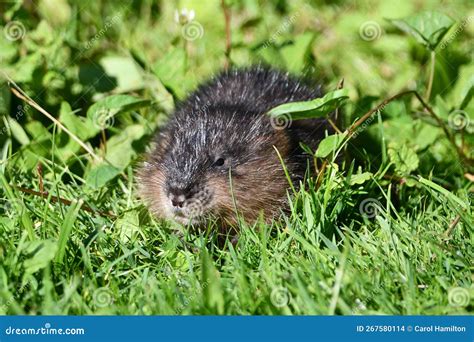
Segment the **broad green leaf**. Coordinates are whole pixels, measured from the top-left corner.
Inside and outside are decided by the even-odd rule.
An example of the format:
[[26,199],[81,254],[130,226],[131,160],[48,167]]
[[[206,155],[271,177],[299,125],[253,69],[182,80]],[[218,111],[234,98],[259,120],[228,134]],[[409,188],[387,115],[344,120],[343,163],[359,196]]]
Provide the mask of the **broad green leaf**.
[[117,229],[120,233],[120,241],[126,243],[131,240],[134,236],[139,230],[139,221],[138,212],[134,211],[127,211],[121,218],[117,219],[115,225]]
[[50,46],[55,39],[55,35],[53,27],[51,25],[51,21],[46,19],[42,19],[33,31],[28,33],[28,37],[32,39],[27,41],[27,43],[32,45],[30,47],[34,46],[38,47],[38,44],[42,46]]
[[114,78],[117,82],[117,86],[113,91],[120,93],[124,93],[143,88],[144,82],[142,75],[136,63],[131,58],[119,56],[108,56],[101,59],[99,63],[104,69],[107,75]]
[[34,121],[27,122],[25,126],[25,130],[36,140],[38,140],[51,139],[51,134],[45,126],[39,121],[34,120]]
[[[173,96],[166,88],[163,83],[158,79],[160,78],[156,77],[150,77],[147,81],[147,87],[153,97],[154,102],[159,103],[160,107],[167,113],[171,113],[175,109],[175,105],[174,101]],[[153,126],[157,123],[150,123],[151,127],[155,127]]]
[[450,107],[443,98],[439,95],[437,95],[435,99],[435,105],[436,113],[441,117],[447,119],[450,111]]
[[106,183],[115,177],[120,174],[121,170],[111,165],[107,164],[100,164],[102,165],[95,166],[88,172],[85,178],[85,181],[88,186],[95,189],[98,189],[105,185]]
[[[0,115],[7,115],[10,111],[10,109],[11,93],[7,83],[6,82],[2,82],[1,78],[0,80]],[[1,61],[1,56],[0,59]]]
[[471,86],[467,92],[461,103],[460,108],[462,110],[466,108],[469,104],[474,94],[474,86]]
[[[98,134],[100,130],[98,126],[94,124],[90,118],[80,116],[74,113],[70,107],[69,103],[63,101],[61,104],[59,120],[74,134],[79,137],[83,142],[93,137]],[[77,144],[74,140],[73,144]]]
[[106,154],[105,158],[113,165],[121,170],[128,166],[132,158],[136,153],[134,148],[132,147],[132,143],[136,140],[140,139],[145,133],[145,127],[142,125],[130,125],[120,132],[121,133],[116,134],[109,139],[106,144]]
[[37,241],[27,242],[22,248],[22,252],[28,256],[29,258],[24,261],[25,272],[29,274],[35,273],[35,272],[48,266],[50,262],[54,257],[57,251],[57,245],[54,241],[48,240],[41,240]]
[[429,125],[423,123],[419,122],[414,126],[414,135],[412,141],[415,151],[422,151],[427,148],[433,145],[439,137],[443,134],[441,128]]
[[23,57],[16,63],[12,69],[12,73],[10,76],[18,83],[26,83],[34,81],[34,72],[42,65],[43,57],[40,52],[35,52],[35,53],[27,55]]
[[30,172],[34,170],[37,166],[40,159],[39,155],[35,153],[37,151],[34,151],[32,144],[25,146],[22,150],[22,151],[21,155],[16,156],[15,160],[17,168],[23,172]]
[[415,187],[417,184],[417,182],[415,178],[411,177],[407,177],[405,180],[405,182],[406,186],[411,187]]
[[185,91],[183,88],[183,82],[185,81],[186,61],[186,53],[184,49],[180,48],[174,48],[154,64],[153,71],[160,81],[179,98],[183,98],[185,95]]
[[418,168],[419,163],[419,159],[416,153],[413,149],[409,147],[405,144],[392,143],[389,144],[388,151],[388,155],[390,160],[395,166],[395,170],[399,176],[406,176]]
[[[80,139],[85,142],[99,133],[100,129],[97,124],[96,126],[90,118],[81,116],[73,112],[69,104],[63,101],[61,104],[59,120],[74,134]],[[68,160],[81,149],[81,146],[65,132],[61,132],[58,140],[62,142],[58,147],[57,152],[62,160]]]
[[13,137],[22,145],[26,145],[30,143],[30,140],[28,136],[21,125],[14,119],[7,117],[8,124],[10,128]]
[[474,94],[474,65],[473,63],[467,64],[460,67],[458,76],[455,83],[450,92],[449,97],[451,107],[460,108],[458,109],[464,110],[468,107]]
[[405,118],[406,117],[407,107],[404,101],[394,101],[389,103],[386,106],[385,105],[381,111],[383,115],[384,118],[395,118],[399,119],[401,117]]
[[433,81],[432,88],[431,98],[433,98],[437,95],[443,95],[446,91],[446,89],[450,89],[457,78],[457,74],[452,72],[452,62],[447,60],[450,58],[435,58],[435,68],[434,77]]
[[87,117],[98,127],[102,129],[112,126],[114,122],[114,118],[118,113],[130,111],[150,105],[150,100],[145,100],[129,95],[112,95],[98,101],[89,108],[87,112]]
[[43,18],[44,18],[55,26],[58,27],[65,24],[70,20],[72,13],[71,8],[67,0],[43,0],[39,2],[38,7],[39,11]]
[[361,184],[365,183],[366,181],[370,180],[373,175],[371,172],[362,172],[364,173],[355,174],[351,175],[350,181],[350,185]]
[[331,154],[333,152],[334,152],[340,147],[344,140],[347,135],[347,131],[342,133],[334,134],[327,137],[321,141],[319,145],[315,154],[315,156],[321,158],[325,158]]
[[301,72],[306,64],[308,56],[310,55],[312,42],[314,41],[314,34],[311,32],[307,32],[300,35],[295,38],[293,44],[285,46],[280,51],[281,54],[286,63],[287,69],[292,72]]
[[[16,47],[15,42],[12,42],[6,39],[1,39],[0,37],[0,71],[4,70],[8,65],[9,62],[14,59],[18,52],[18,48]],[[0,72],[0,80],[3,76]]]
[[398,19],[387,19],[394,25],[401,30],[412,35],[418,42],[428,47],[429,49],[434,50],[448,30],[454,25],[455,21],[448,16],[442,13],[428,11],[430,12],[423,12],[406,18]]
[[309,101],[293,102],[280,105],[270,110],[267,114],[275,118],[290,114],[292,120],[306,119],[323,117],[338,108],[342,103],[348,99],[348,89],[340,89],[329,92],[321,98],[317,98]]
[[[258,54],[261,59],[266,63],[273,66],[284,69],[286,66],[280,52],[275,46],[271,45],[264,45],[258,50]],[[265,42],[264,44],[269,44]]]

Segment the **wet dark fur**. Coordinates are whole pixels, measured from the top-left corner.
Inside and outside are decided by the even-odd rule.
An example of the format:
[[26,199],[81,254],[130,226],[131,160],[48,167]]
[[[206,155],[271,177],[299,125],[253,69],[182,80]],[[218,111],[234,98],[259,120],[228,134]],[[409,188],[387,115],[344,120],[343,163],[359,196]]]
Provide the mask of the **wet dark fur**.
[[[201,86],[180,104],[164,129],[157,135],[154,148],[149,154],[146,162],[138,173],[140,194],[157,216],[174,219],[184,224],[205,222],[207,217],[213,216],[232,224],[236,222],[233,195],[237,209],[246,220],[255,220],[262,213],[268,221],[282,208],[286,208],[286,191],[289,185],[276,152],[277,147],[295,184],[302,179],[307,168],[308,155],[304,153],[299,144],[304,143],[314,150],[330,128],[325,120],[318,119],[295,121],[288,126],[278,127],[265,112],[278,105],[289,102],[307,100],[322,96],[320,88],[311,86],[304,82],[285,73],[261,67],[245,69],[236,69],[222,73]],[[171,199],[183,204],[181,208],[171,204]]]

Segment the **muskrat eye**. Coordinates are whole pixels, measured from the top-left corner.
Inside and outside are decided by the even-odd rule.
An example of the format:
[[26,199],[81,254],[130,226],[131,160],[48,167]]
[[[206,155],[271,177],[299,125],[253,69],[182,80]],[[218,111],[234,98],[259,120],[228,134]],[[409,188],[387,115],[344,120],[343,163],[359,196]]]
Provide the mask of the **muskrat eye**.
[[214,163],[213,162],[213,166],[219,167],[224,165],[225,163],[225,159],[221,157],[221,158],[216,159]]

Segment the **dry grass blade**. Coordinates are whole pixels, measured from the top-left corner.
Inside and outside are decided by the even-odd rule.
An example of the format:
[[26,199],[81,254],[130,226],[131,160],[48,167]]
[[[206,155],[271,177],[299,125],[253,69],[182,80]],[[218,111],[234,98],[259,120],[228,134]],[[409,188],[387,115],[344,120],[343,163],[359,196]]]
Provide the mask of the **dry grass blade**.
[[11,90],[14,95],[20,99],[24,101],[34,108],[47,117],[52,121],[59,127],[83,148],[89,154],[98,161],[103,160],[98,155],[94,153],[95,152],[73,133],[68,129],[58,120],[44,109],[26,94],[7,74],[3,72],[8,81],[14,86]]

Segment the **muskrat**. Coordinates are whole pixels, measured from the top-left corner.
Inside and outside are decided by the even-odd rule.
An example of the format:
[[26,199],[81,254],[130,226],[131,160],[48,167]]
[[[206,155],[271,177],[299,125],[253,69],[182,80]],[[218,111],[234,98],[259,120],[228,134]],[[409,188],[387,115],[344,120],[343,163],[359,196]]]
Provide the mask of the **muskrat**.
[[236,210],[247,221],[255,221],[262,214],[267,222],[287,207],[287,191],[289,183],[278,155],[277,149],[295,187],[304,178],[310,156],[300,147],[301,142],[314,151],[331,128],[326,119],[312,119],[292,121],[287,117],[283,120],[272,120],[266,113],[272,108],[284,103],[314,99],[321,96],[321,87],[311,85],[301,79],[280,71],[260,66],[225,71],[200,86],[184,101],[180,103],[165,127],[156,135],[155,146],[147,156],[146,161],[138,172],[139,193],[156,216],[176,221],[183,224],[202,224],[212,217],[234,226],[237,221]]

